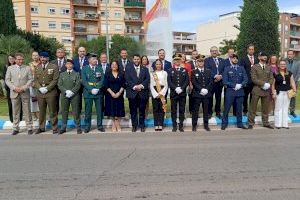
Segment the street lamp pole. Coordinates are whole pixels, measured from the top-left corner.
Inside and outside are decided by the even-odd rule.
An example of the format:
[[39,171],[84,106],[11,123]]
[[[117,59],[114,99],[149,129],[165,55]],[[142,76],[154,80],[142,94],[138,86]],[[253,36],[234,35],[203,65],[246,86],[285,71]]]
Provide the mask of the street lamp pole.
[[108,16],[109,18],[108,13],[108,1],[110,0],[106,0],[105,3],[105,10],[106,26],[106,51],[108,62],[110,62],[109,59],[109,38],[108,23]]

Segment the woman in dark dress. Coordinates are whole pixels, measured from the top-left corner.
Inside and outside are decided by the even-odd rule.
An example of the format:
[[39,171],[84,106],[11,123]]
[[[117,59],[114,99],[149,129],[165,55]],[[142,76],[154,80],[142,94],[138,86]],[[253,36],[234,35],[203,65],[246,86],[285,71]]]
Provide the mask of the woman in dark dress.
[[104,84],[107,91],[105,101],[105,115],[111,117],[112,119],[112,131],[115,132],[121,132],[120,122],[120,118],[125,116],[124,101],[124,93],[125,83],[124,72],[119,71],[119,66],[117,61],[113,61],[111,64],[111,70],[107,73],[105,75],[105,82]]

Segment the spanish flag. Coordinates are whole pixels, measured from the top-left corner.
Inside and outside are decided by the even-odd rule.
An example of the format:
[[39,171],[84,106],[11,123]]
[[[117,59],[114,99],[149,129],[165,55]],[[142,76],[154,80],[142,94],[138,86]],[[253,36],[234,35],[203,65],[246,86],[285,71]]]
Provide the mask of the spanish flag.
[[160,17],[169,17],[169,0],[155,0],[154,4],[147,14],[145,15],[144,20],[144,27],[146,31],[148,28],[149,23],[153,20]]

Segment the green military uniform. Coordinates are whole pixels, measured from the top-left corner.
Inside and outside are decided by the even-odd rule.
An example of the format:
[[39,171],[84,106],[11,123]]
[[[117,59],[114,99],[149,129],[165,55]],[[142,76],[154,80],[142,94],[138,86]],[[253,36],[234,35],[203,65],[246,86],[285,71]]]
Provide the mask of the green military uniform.
[[[104,75],[103,71],[101,67],[97,65],[94,67],[87,65],[88,66],[84,66],[81,72],[82,83],[84,87],[83,94],[85,102],[85,123],[86,127],[85,132],[89,132],[91,125],[92,111],[93,101],[94,101],[96,109],[97,117],[97,127],[99,130],[104,128],[103,127],[102,123],[103,117],[102,118],[103,106],[103,101],[102,103],[103,92],[101,89],[103,86],[104,79]],[[92,94],[92,89],[97,89],[99,90],[97,94]]]
[[[61,73],[59,79],[58,83],[58,87],[61,93],[61,97],[62,117],[62,126],[61,131],[65,131],[66,129],[69,111],[70,104],[71,104],[74,118],[75,126],[77,130],[81,132],[80,127],[80,116],[79,107],[80,97],[79,93],[78,93],[81,86],[81,82],[80,75],[79,73],[72,70],[70,73],[67,69],[67,71]],[[73,92],[75,94],[70,97],[70,98],[66,97],[66,91],[69,90]]]
[[[57,131],[57,124],[58,118],[57,120],[56,102],[56,98],[58,94],[57,89],[57,84],[59,77],[59,71],[57,66],[49,63],[48,62],[45,66],[41,65],[38,66],[35,71],[34,82],[34,87],[38,89],[38,93],[37,95],[39,108],[40,112],[39,113],[39,128],[40,132],[38,133],[45,131],[46,113],[47,107],[47,105],[49,109],[49,113],[51,120],[53,131]],[[39,89],[43,87],[46,87],[48,91],[44,94],[42,94],[39,90]]]

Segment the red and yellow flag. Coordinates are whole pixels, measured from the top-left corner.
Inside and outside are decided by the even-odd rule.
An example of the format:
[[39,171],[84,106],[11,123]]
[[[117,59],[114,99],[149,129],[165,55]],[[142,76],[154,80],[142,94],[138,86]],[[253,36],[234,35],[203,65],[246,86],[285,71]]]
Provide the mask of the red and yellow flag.
[[154,4],[147,14],[145,15],[144,20],[144,27],[146,31],[148,28],[149,23],[156,18],[163,17],[168,17],[169,15],[169,0],[155,0],[155,2]]

